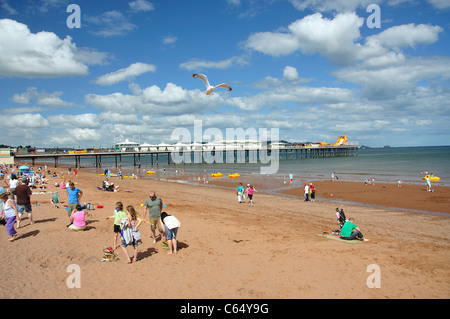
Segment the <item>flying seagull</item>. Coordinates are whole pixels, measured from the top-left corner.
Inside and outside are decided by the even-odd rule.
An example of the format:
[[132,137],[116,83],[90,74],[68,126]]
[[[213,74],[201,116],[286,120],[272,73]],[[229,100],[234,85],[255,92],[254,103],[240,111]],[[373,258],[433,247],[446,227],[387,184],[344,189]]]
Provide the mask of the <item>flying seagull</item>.
[[193,74],[193,77],[196,78],[202,79],[206,86],[206,91],[202,92],[205,93],[207,95],[212,95],[214,94],[213,91],[214,90],[218,88],[225,88],[229,90],[227,91],[231,91],[233,89],[227,84],[223,83],[213,87],[214,86],[211,86],[206,76],[202,74]]

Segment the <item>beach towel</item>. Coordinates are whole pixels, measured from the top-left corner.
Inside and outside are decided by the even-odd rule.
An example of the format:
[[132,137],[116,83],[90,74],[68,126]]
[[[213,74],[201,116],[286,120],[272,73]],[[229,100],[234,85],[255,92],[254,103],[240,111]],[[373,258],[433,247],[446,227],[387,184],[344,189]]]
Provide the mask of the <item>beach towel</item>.
[[125,216],[120,223],[121,231],[121,235],[126,245],[130,244],[131,243],[133,239],[133,234],[132,229],[133,228],[128,226],[128,220]]
[[316,234],[316,236],[318,236],[326,238],[332,239],[343,242],[348,243],[362,243],[362,241],[356,240],[345,240],[340,238],[340,236],[337,236],[326,233],[327,234]]

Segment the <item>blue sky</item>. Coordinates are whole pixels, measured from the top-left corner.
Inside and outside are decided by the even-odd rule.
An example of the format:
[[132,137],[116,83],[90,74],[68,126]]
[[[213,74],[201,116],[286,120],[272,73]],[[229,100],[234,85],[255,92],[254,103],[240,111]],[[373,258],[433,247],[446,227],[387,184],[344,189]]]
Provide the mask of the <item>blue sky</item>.
[[[205,141],[208,128],[220,130],[225,138],[227,128],[279,130],[279,138],[288,141],[334,142],[339,135],[347,135],[351,141],[370,146],[417,146],[450,144],[450,2],[446,0],[304,0],[166,0],[162,1],[138,0],[20,0],[0,0],[0,116],[2,144],[44,147],[107,147],[125,139],[149,143],[176,143],[171,134],[181,127],[193,132],[194,120],[201,121]],[[204,94],[205,87],[201,80],[192,78],[193,73],[206,73],[212,85],[227,82],[234,90],[218,89],[213,96]],[[70,28],[66,20],[75,12],[67,9],[71,3],[80,7],[80,28]],[[368,10],[370,4],[378,4],[379,11]],[[369,24],[380,21],[379,29]]]

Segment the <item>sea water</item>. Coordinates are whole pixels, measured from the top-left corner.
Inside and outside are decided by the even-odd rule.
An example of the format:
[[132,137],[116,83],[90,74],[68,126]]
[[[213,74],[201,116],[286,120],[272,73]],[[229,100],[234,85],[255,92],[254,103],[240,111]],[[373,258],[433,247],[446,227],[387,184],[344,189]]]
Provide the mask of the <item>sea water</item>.
[[[302,182],[321,180],[331,180],[331,174],[333,171],[340,181],[364,182],[366,178],[370,179],[374,178],[375,182],[394,183],[400,180],[407,184],[420,184],[424,183],[422,178],[427,174],[433,173],[441,178],[440,182],[432,183],[435,185],[450,186],[450,146],[433,146],[429,147],[402,147],[359,149],[357,156],[330,157],[316,158],[295,158],[295,154],[290,154],[286,157],[283,151],[276,172],[266,176],[288,180],[289,174],[293,175],[295,184]],[[261,167],[271,165],[259,163],[233,163],[173,164],[172,159],[168,165],[168,155],[159,155],[158,164],[154,155],[152,164],[150,155],[140,155],[141,168],[134,167],[135,157],[122,154],[121,169],[124,175],[135,173],[145,177],[145,171],[153,169],[157,172],[165,172],[172,175],[176,170],[180,175],[183,169],[186,175],[205,175],[210,176],[211,173],[220,172],[225,176],[232,173],[243,175],[257,176],[261,175]],[[116,172],[114,157],[102,157],[102,168],[95,169],[101,172],[108,167],[112,172]],[[94,158],[81,158],[81,167],[95,168]],[[58,163],[70,166],[74,164],[74,159],[61,158]]]

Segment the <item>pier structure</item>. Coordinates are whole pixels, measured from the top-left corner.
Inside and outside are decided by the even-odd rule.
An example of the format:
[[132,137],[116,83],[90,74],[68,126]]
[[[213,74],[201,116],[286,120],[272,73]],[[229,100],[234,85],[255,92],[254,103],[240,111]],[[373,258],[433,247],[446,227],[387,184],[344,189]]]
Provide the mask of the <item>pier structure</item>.
[[[195,163],[197,164],[210,163],[207,159],[213,157],[220,160],[214,163],[224,163],[229,162],[240,163],[251,162],[256,163],[263,156],[272,156],[276,150],[278,152],[279,160],[288,159],[301,159],[329,157],[357,156],[359,145],[330,145],[324,146],[320,145],[315,147],[307,146],[287,146],[276,148],[267,147],[263,148],[247,147],[228,149],[218,149],[202,147],[182,148],[168,147],[164,150],[114,151],[98,151],[86,153],[57,153],[53,154],[47,153],[14,155],[15,160],[30,160],[33,167],[38,162],[48,162],[48,159],[53,159],[55,167],[58,167],[58,160],[62,158],[71,158],[75,161],[73,167],[77,168],[81,167],[81,158],[90,158],[95,160],[94,164],[96,168],[102,168],[102,158],[109,157],[114,157],[115,167],[122,167],[122,157],[127,156],[133,156],[133,165],[140,168],[143,165],[157,166],[162,164],[161,160],[164,159],[164,164],[171,165],[175,165]],[[140,159],[144,156],[150,156],[150,159],[144,162]],[[216,156],[216,152],[221,152],[223,156]],[[172,160],[176,157],[176,161]]]

